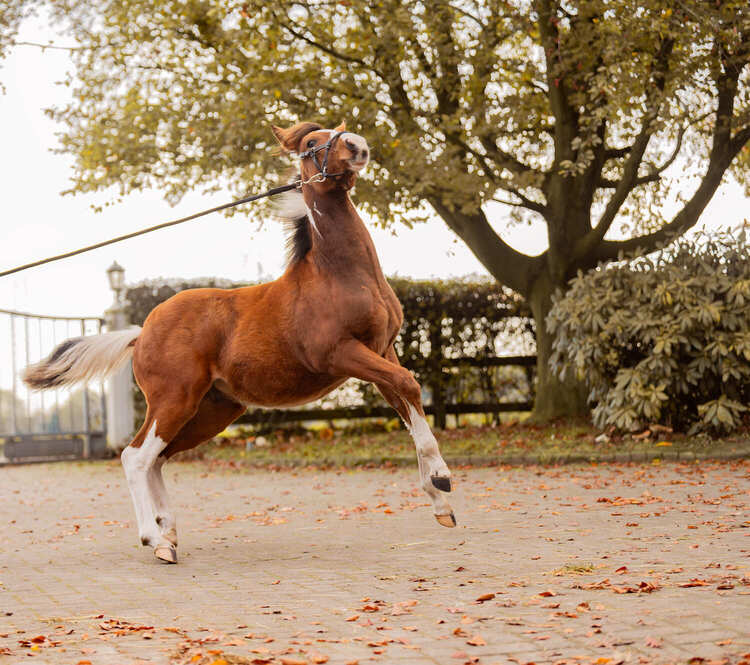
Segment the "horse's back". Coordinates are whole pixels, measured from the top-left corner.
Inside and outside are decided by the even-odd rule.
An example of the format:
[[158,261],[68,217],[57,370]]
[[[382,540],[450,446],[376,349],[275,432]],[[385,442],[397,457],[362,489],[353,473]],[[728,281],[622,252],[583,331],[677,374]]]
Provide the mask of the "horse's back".
[[206,288],[190,289],[179,292],[153,309],[145,320],[142,332],[135,345],[133,363],[136,378],[147,366],[165,368],[169,371],[176,369],[185,370],[194,365],[199,365],[202,371],[211,371],[218,361],[224,347],[233,334],[246,309],[263,298],[267,284],[235,289]]

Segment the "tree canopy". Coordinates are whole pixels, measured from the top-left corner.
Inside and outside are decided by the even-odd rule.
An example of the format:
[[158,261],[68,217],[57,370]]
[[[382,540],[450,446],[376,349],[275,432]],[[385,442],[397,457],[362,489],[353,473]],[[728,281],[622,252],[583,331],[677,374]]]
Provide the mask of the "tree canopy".
[[[61,149],[77,157],[72,191],[93,191],[116,185],[122,193],[159,186],[172,201],[195,187],[230,186],[241,193],[264,186],[278,167],[269,126],[308,118],[333,127],[344,118],[350,129],[368,137],[374,162],[357,187],[357,200],[383,224],[426,220],[432,209],[462,238],[496,279],[530,299],[540,340],[540,376],[545,374],[549,345],[543,323],[553,292],[578,271],[626,253],[650,251],[693,226],[728,171],[750,190],[750,8],[745,0],[463,0],[301,1],[131,0],[91,3],[57,0],[50,5],[53,15],[79,43],[69,81],[73,101],[50,112],[61,124]],[[545,222],[549,248],[538,257],[513,250],[487,217],[498,205],[508,223]]]

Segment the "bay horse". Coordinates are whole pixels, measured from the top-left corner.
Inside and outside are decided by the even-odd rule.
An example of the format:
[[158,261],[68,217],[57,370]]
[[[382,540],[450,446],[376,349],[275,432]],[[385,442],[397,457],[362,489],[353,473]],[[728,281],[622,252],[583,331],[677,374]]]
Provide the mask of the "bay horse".
[[374,383],[404,422],[414,440],[422,488],[431,499],[436,520],[445,527],[456,526],[455,516],[442,493],[451,491],[451,475],[424,415],[420,386],[410,372],[400,366],[393,344],[404,319],[400,303],[383,275],[373,242],[348,194],[359,172],[367,165],[370,151],[364,137],[346,131],[344,123],[331,131],[314,122],[302,122],[286,129],[272,127],[283,152],[298,154],[300,188],[286,194],[278,214],[291,226],[289,261],[283,276],[269,283],[234,289],[201,288],[182,291],[159,305],[149,314],[142,327],[71,339],[60,344],[48,358],[25,369],[23,380],[33,389],[65,386],[110,374],[132,357],[133,374],[148,403],[144,422],[130,444],[122,451],[121,460],[135,509],[141,543],[152,548],[157,559],[171,564],[177,561],[177,531],[162,477],[162,465],[176,453],[192,448],[220,433],[250,406],[289,407],[319,399],[351,377]]

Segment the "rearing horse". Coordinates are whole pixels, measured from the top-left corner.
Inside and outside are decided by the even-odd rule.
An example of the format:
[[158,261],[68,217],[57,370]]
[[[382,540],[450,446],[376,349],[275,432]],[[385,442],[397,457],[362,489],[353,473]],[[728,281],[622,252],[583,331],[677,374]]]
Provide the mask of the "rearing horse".
[[403,419],[414,440],[422,486],[432,501],[437,522],[446,527],[456,526],[454,515],[442,493],[451,491],[451,475],[423,413],[420,386],[409,371],[400,366],[393,345],[403,319],[401,305],[384,277],[371,237],[348,196],[357,174],[368,164],[369,150],[365,139],[340,126],[331,131],[311,122],[303,122],[286,129],[272,128],[283,150],[299,154],[300,191],[287,194],[280,215],[293,226],[288,267],[280,278],[269,283],[236,289],[195,289],[183,291],[154,308],[142,327],[67,340],[58,346],[48,358],[27,368],[23,378],[30,387],[40,389],[68,385],[111,373],[132,355],[134,376],[148,403],[145,421],[121,457],[134,505],[141,543],[154,548],[155,556],[162,561],[176,563],[177,531],[161,473],[164,462],[178,452],[190,449],[218,434],[243,413],[247,406],[276,407],[299,405],[322,397],[351,377],[374,383]]

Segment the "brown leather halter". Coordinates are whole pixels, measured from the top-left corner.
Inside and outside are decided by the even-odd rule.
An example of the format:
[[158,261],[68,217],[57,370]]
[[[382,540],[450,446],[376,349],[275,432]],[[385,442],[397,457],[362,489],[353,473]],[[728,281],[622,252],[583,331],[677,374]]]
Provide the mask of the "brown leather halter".
[[[330,173],[326,170],[331,150],[342,134],[347,133],[346,131],[341,131],[333,134],[326,143],[311,148],[299,154],[300,159],[311,158],[318,169],[319,172],[306,181],[301,181],[300,185],[312,182],[321,182],[327,179],[338,177],[344,175],[344,171],[337,173]],[[325,149],[325,154],[321,163],[318,158],[318,153]]]

